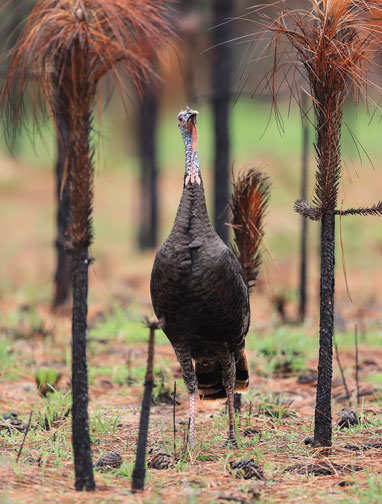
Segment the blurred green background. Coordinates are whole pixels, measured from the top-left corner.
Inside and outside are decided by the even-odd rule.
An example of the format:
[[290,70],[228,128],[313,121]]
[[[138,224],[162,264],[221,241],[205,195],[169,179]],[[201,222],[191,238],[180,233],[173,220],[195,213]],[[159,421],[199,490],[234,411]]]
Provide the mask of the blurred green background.
[[[264,263],[258,284],[255,309],[265,320],[273,311],[275,298],[282,296],[289,307],[291,317],[295,316],[298,295],[300,219],[293,211],[293,204],[300,195],[302,140],[301,114],[297,105],[283,88],[278,105],[282,121],[276,121],[269,93],[258,93],[250,98],[265,68],[262,61],[249,64],[242,78],[242,70],[252,41],[243,40],[232,41],[232,93],[229,128],[231,145],[230,164],[234,173],[252,166],[262,167],[272,180],[272,194],[265,226]],[[140,252],[137,239],[143,202],[140,196],[140,160],[137,147],[138,98],[130,91],[126,108],[115,92],[110,99],[110,86],[106,79],[101,86],[103,99],[101,120],[93,133],[96,166],[94,216],[95,240],[91,250],[96,260],[92,270],[91,301],[103,303],[115,299],[134,299],[150,310],[148,282],[155,249]],[[4,237],[0,252],[0,297],[21,301],[29,298],[48,303],[52,295],[52,279],[54,272],[55,203],[54,188],[54,168],[56,156],[56,135],[48,119],[40,125],[39,132],[27,118],[25,127],[15,139],[11,153],[3,136],[0,146],[0,228]],[[214,23],[212,10],[202,2],[182,2],[178,7],[180,34],[177,44],[180,55],[165,53],[161,64],[160,105],[157,123],[157,153],[159,169],[159,244],[169,233],[181,194],[184,162],[184,147],[176,123],[177,113],[187,104],[199,110],[198,127],[198,145],[210,213],[212,217],[214,133],[211,99],[211,59],[215,50],[210,44]],[[357,309],[367,306],[378,311],[380,303],[382,227],[378,218],[347,217],[337,224],[337,310]],[[342,142],[343,174],[339,195],[339,207],[366,206],[379,201],[382,178],[379,166],[382,155],[380,115],[362,103],[355,105],[350,97],[345,108]],[[309,314],[314,318],[317,313],[319,224],[309,222],[308,261]],[[314,147],[314,125],[309,124],[309,195],[313,194],[315,165]],[[192,66],[196,103],[189,103],[183,77]],[[251,33],[252,26],[239,21],[232,21],[232,33],[238,37]],[[191,49],[187,46],[187,22],[189,18],[196,34]],[[352,304],[347,294],[343,271],[342,247],[344,252]],[[235,15],[244,13],[250,2],[235,2]],[[245,77],[246,83],[238,98]]]

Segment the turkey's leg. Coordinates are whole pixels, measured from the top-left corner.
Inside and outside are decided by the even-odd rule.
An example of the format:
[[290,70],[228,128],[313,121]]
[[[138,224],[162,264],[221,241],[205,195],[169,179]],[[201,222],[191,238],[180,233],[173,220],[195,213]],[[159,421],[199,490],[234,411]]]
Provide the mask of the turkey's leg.
[[237,443],[235,427],[234,410],[234,392],[233,388],[231,388],[226,390],[227,394],[228,411],[229,421],[229,427],[228,440]]
[[228,441],[233,444],[237,445],[236,433],[235,431],[234,408],[234,392],[236,373],[236,367],[235,358],[233,354],[227,349],[227,350],[218,357],[222,366],[223,382],[227,395],[227,399],[229,420],[229,424]]
[[189,446],[191,446],[192,447],[195,443],[195,405],[196,391],[194,394],[190,394],[189,397]]
[[172,341],[174,350],[181,367],[183,377],[189,396],[189,445],[193,446],[195,442],[195,402],[197,390],[197,379],[192,360],[190,350],[188,345],[177,342],[175,345]]

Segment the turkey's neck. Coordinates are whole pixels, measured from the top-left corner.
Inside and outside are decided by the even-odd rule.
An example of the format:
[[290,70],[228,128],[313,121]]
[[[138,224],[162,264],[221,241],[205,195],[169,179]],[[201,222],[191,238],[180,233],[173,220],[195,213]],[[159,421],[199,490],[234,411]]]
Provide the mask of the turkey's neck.
[[185,166],[184,183],[182,195],[175,221],[173,229],[188,235],[194,236],[210,232],[215,233],[209,218],[206,205],[203,183],[200,170],[200,163],[197,149],[192,149],[192,138],[189,142],[185,140]]
[[185,151],[185,167],[184,184],[185,186],[196,183],[196,184],[201,185],[200,162],[196,145],[196,140],[193,139],[192,134],[188,134],[184,137]]

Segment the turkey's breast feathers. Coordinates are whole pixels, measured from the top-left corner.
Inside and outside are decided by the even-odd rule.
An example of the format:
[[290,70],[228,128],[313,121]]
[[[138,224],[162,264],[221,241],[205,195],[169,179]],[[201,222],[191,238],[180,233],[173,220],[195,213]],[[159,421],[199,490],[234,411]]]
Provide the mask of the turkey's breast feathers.
[[244,281],[242,269],[236,257],[215,232],[208,217],[204,196],[203,185],[193,184],[184,188],[174,225],[170,234],[157,253],[154,263],[151,279],[151,292],[154,310],[158,318],[164,319],[164,331],[172,343],[185,336],[189,339],[193,359],[207,356],[218,345],[228,346],[229,350],[236,354],[244,347],[244,340],[249,324],[249,300],[247,287]]

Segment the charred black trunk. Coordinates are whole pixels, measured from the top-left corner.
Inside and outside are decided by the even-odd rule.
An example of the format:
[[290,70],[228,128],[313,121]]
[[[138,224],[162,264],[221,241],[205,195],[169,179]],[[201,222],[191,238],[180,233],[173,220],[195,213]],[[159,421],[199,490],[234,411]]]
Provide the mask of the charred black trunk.
[[138,438],[135,464],[132,476],[132,490],[135,491],[143,490],[144,486],[146,471],[146,454],[149,424],[150,411],[152,396],[152,392],[154,384],[153,368],[154,358],[155,330],[156,324],[152,324],[150,328],[150,334],[148,348],[148,353],[147,368],[144,387],[144,394],[142,402],[140,421]]
[[315,446],[331,446],[332,430],[331,397],[332,375],[333,340],[334,318],[334,289],[335,283],[334,278],[335,256],[335,217],[332,212],[328,212],[323,215],[321,222],[321,268],[320,291],[320,341],[318,375],[316,398],[315,419],[314,442]]
[[[73,299],[72,316],[72,439],[75,473],[75,488],[79,491],[85,490],[90,491],[95,489],[89,428],[88,403],[87,348],[88,275],[89,261],[88,251],[93,239],[92,226],[93,180],[94,171],[93,162],[93,151],[90,144],[90,133],[92,129],[92,111],[96,89],[91,83],[86,44],[80,48],[78,40],[75,45],[75,53],[79,56],[74,60],[71,54],[61,60],[56,73],[60,115],[68,125],[67,153],[69,170],[68,175],[69,200],[70,216],[66,235],[68,248],[72,256],[72,295]],[[65,135],[61,139],[66,142]]]
[[314,445],[318,447],[331,447],[332,429],[331,400],[334,317],[334,291],[335,287],[334,278],[335,254],[335,212],[337,204],[338,187],[341,177],[341,159],[340,146],[342,119],[342,112],[344,95],[340,92],[336,92],[336,88],[329,93],[327,89],[322,87],[320,82],[314,94],[316,101],[314,105],[316,118],[317,141],[316,148],[318,167],[316,174],[316,182],[314,202],[322,210],[321,225],[321,265],[320,288],[320,341],[315,416]]
[[56,200],[57,204],[56,223],[56,239],[55,243],[56,253],[56,270],[54,279],[55,285],[55,290],[53,304],[53,309],[65,304],[69,299],[71,290],[72,276],[72,262],[71,255],[67,253],[65,242],[68,228],[70,215],[69,200],[69,189],[67,181],[70,168],[69,166],[67,153],[68,137],[68,124],[63,114],[58,114],[56,121],[58,130],[57,135],[57,145],[56,180]]
[[132,490],[143,490],[144,486],[146,471],[145,464],[146,466],[146,457],[147,441],[149,425],[150,410],[153,386],[153,382],[146,383],[145,385],[140,418],[139,431],[139,435],[138,439],[135,464],[132,476]]
[[157,157],[156,138],[158,103],[158,94],[152,85],[147,87],[140,107],[139,114],[138,138],[141,172],[141,201],[139,235],[139,246],[142,250],[157,247],[158,225],[158,166]]
[[212,100],[214,120],[215,136],[214,186],[214,221],[216,233],[228,244],[228,228],[227,224],[229,212],[229,187],[230,183],[229,170],[230,148],[229,117],[229,109],[231,94],[231,46],[225,42],[231,39],[231,22],[224,22],[233,15],[233,0],[213,0],[214,19],[213,23],[215,27],[212,31],[214,50],[213,71],[212,79],[213,83]]
[[[300,255],[300,271],[299,294],[299,318],[300,322],[304,322],[306,314],[307,294],[307,244],[308,220],[304,218],[301,218],[301,232]],[[308,164],[309,146],[309,130],[308,121],[306,116],[307,112],[307,95],[303,92],[301,97],[302,123],[302,158],[301,191],[301,197],[303,201],[307,200]]]
[[88,490],[95,490],[92,462],[88,412],[88,387],[86,341],[87,329],[87,311],[88,277],[89,260],[87,247],[73,250],[72,260],[73,264],[73,305],[72,328],[72,440],[74,456],[75,476],[75,487],[77,491]]

